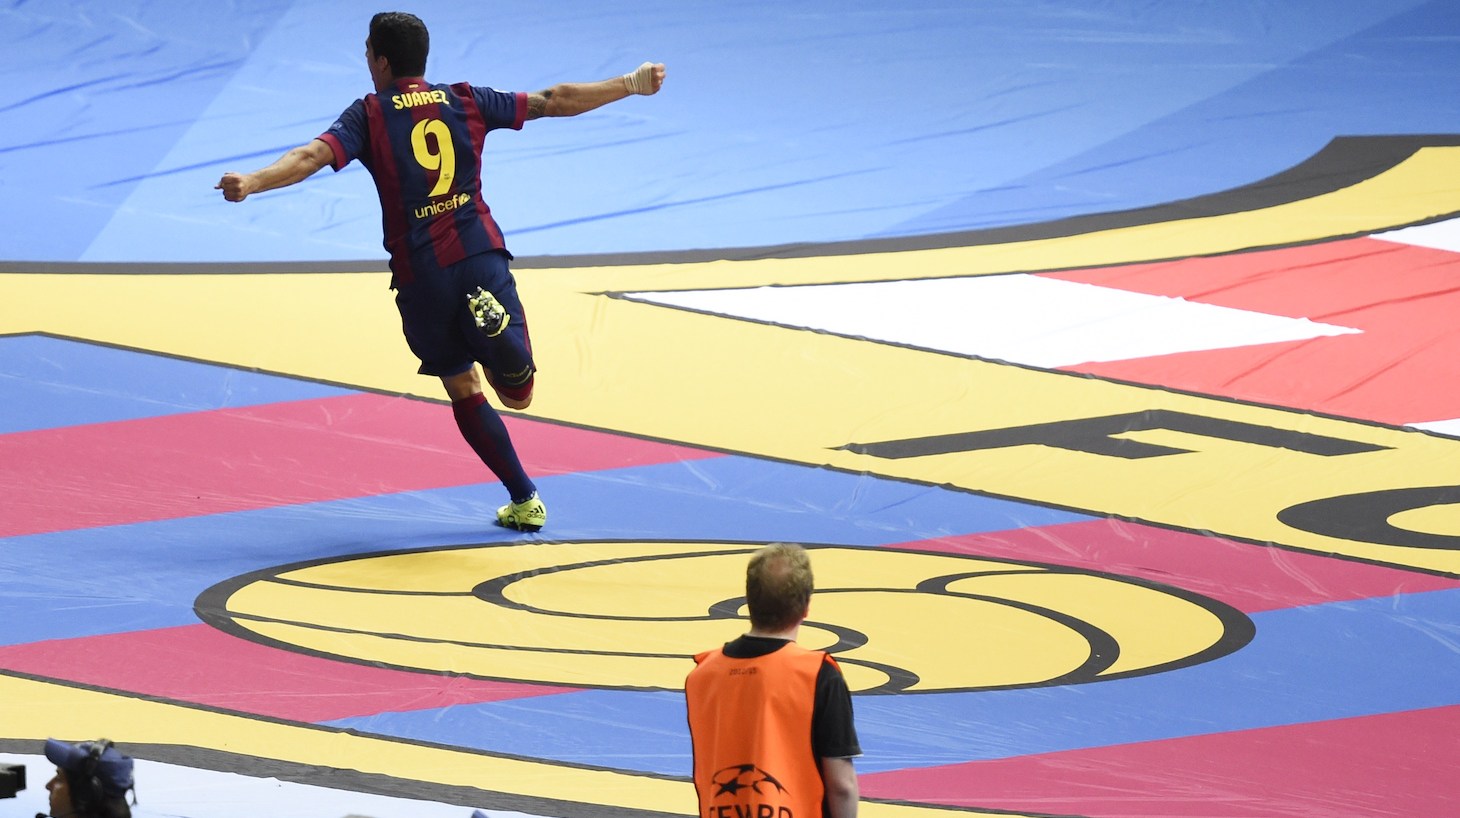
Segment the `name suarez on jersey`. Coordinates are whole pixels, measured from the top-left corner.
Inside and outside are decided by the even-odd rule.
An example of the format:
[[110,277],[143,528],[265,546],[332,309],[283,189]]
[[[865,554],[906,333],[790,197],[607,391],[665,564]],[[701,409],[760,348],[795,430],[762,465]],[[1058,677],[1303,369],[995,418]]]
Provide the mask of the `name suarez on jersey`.
[[423,91],[413,91],[392,95],[391,100],[395,110],[401,110],[405,108],[431,104],[447,104],[446,92],[438,89]]

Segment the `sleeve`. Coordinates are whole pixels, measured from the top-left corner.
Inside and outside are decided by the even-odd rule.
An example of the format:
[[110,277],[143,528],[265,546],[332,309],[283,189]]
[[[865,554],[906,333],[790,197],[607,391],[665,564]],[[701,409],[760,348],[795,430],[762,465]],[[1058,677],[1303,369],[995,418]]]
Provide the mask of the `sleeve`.
[[522,92],[505,92],[487,87],[472,86],[472,95],[487,124],[489,130],[499,128],[521,129],[526,120],[527,108],[527,94]]
[[339,171],[362,153],[366,148],[368,137],[367,118],[364,99],[358,99],[342,113],[326,132],[317,137],[332,149],[335,158],[331,164],[332,170]]
[[855,728],[851,696],[843,675],[834,660],[828,655],[818,671],[812,723],[813,752],[819,758],[848,758],[862,755]]

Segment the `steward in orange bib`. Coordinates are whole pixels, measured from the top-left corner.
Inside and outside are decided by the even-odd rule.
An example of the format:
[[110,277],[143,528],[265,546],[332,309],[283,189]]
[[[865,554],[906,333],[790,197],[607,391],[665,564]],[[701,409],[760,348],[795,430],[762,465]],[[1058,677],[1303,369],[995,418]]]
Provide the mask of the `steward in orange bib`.
[[858,789],[852,758],[861,754],[853,723],[851,697],[839,667],[827,652],[806,650],[794,641],[807,614],[813,584],[808,555],[800,546],[775,544],[755,552],[747,569],[746,595],[752,626],[750,632],[718,649],[698,654],[685,686],[693,754],[693,773],[701,818],[852,818],[857,815]]

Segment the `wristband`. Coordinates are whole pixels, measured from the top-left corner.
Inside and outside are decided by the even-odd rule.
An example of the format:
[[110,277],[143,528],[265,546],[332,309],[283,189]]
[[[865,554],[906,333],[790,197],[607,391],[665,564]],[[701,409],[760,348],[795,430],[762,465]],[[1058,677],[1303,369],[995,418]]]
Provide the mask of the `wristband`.
[[623,75],[623,79],[626,90],[631,94],[648,95],[653,93],[653,82],[654,64],[646,61],[634,71]]

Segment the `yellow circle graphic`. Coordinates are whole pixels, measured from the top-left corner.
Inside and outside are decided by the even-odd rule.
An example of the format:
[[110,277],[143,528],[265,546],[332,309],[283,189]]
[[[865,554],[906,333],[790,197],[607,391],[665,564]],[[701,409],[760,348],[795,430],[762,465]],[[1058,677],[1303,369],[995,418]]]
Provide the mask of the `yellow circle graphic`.
[[[359,556],[261,571],[220,584],[200,595],[196,608],[207,622],[246,638],[304,652],[362,663],[483,678],[588,687],[680,690],[694,654],[734,638],[747,630],[743,598],[746,557],[763,543],[595,541],[471,546]],[[1231,653],[1252,639],[1252,624],[1241,612],[1196,594],[1135,579],[1048,565],[938,553],[866,547],[811,546],[817,589],[799,641],[808,648],[829,650],[838,659],[853,691],[865,693],[953,691],[1087,682],[1190,665]]]

